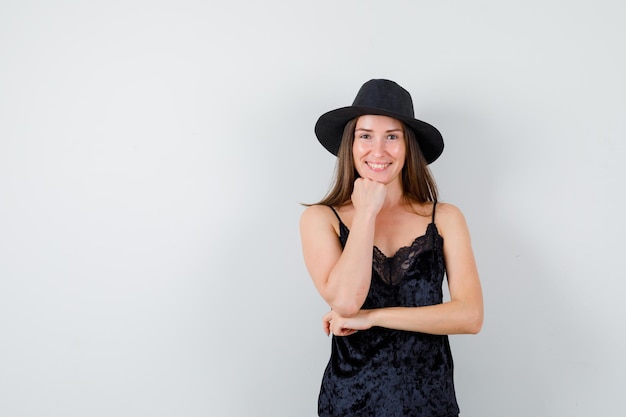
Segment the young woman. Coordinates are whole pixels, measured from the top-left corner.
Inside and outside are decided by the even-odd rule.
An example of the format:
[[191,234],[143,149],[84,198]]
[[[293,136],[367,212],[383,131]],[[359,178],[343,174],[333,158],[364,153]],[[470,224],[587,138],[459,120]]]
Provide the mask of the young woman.
[[[447,334],[479,333],[483,319],[482,293],[467,226],[461,211],[451,204],[437,203],[437,187],[427,166],[443,152],[443,140],[437,128],[415,118],[410,94],[392,80],[369,80],[360,89],[352,105],[328,112],[319,118],[315,130],[320,143],[338,158],[335,184],[323,200],[306,208],[301,217],[301,236],[305,263],[317,289],[331,309],[322,319],[325,332],[333,335],[331,356],[323,377],[318,406],[318,416],[411,416],[446,417],[459,415],[453,380],[453,364]],[[444,303],[442,289],[445,273],[451,300]]]

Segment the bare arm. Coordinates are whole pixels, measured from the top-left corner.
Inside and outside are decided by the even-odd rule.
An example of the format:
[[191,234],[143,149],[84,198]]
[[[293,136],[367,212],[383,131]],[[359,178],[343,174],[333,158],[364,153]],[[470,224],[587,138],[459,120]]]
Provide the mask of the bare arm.
[[433,334],[449,334],[478,333],[482,327],[483,317],[483,303],[481,287],[471,245],[469,232],[463,214],[455,207],[447,204],[438,206],[438,227],[444,239],[444,250],[450,295],[450,301],[442,304],[423,307],[397,307],[359,311],[359,313],[351,317],[344,317],[333,310],[323,317],[324,330],[342,336],[352,334],[356,330],[364,330],[374,326]]
[[338,221],[329,208],[321,206],[312,206],[306,209],[301,217],[300,224],[303,253],[306,266],[319,292],[333,310],[345,317],[350,317],[358,313],[364,302],[369,290],[371,280],[373,244],[376,218],[385,196],[385,185],[368,180],[358,179],[355,183],[355,191],[352,199],[355,209],[349,236],[345,248],[342,249],[333,225]]

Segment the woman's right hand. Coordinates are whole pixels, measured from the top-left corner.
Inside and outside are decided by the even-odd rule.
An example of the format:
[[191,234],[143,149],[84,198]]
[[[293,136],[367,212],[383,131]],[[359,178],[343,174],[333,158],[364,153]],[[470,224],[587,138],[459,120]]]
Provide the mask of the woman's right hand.
[[324,331],[328,337],[331,333],[336,336],[349,336],[361,330],[367,330],[371,328],[372,324],[370,320],[370,310],[360,310],[357,315],[349,318],[342,317],[334,311],[332,310],[325,314],[322,319]]
[[375,215],[379,213],[385,200],[386,192],[386,187],[384,184],[365,178],[358,178],[355,180],[353,192],[351,198],[353,205],[356,211],[363,210],[368,211]]

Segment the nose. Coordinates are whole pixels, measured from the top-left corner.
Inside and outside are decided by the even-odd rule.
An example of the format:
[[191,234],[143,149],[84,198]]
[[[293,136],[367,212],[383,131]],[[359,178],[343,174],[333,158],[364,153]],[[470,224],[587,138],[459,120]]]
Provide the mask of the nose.
[[382,156],[385,152],[385,142],[384,138],[376,138],[373,142],[372,153],[376,156]]

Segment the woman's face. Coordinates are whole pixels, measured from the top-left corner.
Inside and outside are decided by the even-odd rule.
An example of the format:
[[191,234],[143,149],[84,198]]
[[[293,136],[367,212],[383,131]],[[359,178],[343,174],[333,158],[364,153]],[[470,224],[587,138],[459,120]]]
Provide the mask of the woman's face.
[[353,156],[355,167],[360,176],[385,184],[389,184],[399,180],[406,156],[406,146],[404,132],[402,123],[396,119],[390,117],[377,115],[363,115],[357,120],[353,146]]

